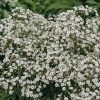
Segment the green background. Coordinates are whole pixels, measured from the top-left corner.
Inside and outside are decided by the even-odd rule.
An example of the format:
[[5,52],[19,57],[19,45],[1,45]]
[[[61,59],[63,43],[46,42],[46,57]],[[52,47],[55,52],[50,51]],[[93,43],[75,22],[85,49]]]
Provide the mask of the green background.
[[0,0],[0,18],[3,18],[8,16],[11,11],[11,9],[15,8],[16,7],[22,7],[27,8],[33,11],[34,12],[36,12],[42,14],[46,17],[48,17],[48,15],[57,14],[57,13],[65,11],[72,8],[74,6],[84,5],[88,5],[94,7],[96,7],[100,13],[100,0]]

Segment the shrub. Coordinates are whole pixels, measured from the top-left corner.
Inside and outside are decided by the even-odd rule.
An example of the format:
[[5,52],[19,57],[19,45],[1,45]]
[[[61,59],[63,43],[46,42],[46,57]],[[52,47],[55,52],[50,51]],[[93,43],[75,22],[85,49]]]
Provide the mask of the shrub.
[[30,11],[31,10],[26,10],[22,8],[15,8],[9,17],[2,20],[0,26],[0,59],[1,57],[0,64],[0,86],[6,90],[5,92],[10,95],[16,95],[19,100],[22,100],[21,97],[32,98],[35,100],[40,99],[47,100],[48,98],[51,100],[63,100],[61,99],[68,100],[87,100],[85,99],[92,100],[92,99],[99,100],[100,98],[100,42],[100,18],[96,10],[88,6],[84,7],[82,5],[78,7],[73,7],[73,9],[66,12],[62,12],[53,19],[49,18],[50,19],[45,19],[42,15],[36,14]]

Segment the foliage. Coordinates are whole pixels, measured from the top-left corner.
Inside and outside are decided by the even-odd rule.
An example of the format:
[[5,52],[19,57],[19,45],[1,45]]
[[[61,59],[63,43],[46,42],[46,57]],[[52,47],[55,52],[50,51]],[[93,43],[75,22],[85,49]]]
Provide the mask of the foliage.
[[51,16],[51,14],[55,14],[60,12],[65,11],[72,8],[73,6],[86,5],[94,6],[95,8],[100,9],[100,1],[98,0],[0,0],[0,16],[1,18],[6,17],[9,13],[10,11],[11,13],[11,9],[19,6],[30,9],[31,10],[35,12],[37,12],[45,15],[46,17],[50,14]]

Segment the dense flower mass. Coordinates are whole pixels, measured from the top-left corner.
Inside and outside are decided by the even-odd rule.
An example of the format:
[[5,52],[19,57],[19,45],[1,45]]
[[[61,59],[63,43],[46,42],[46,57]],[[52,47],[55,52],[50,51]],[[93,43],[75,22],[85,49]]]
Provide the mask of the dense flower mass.
[[87,6],[86,7],[80,6],[79,7],[75,7],[71,10],[59,14],[52,20],[45,19],[42,15],[36,14],[30,11],[31,10],[26,10],[22,8],[17,8],[13,10],[11,15],[7,18],[2,20],[0,23],[0,86],[9,92],[11,96],[18,88],[21,93],[21,96],[30,97],[34,98],[34,100],[39,100],[45,96],[46,98],[50,97],[50,100],[62,100],[62,98],[65,100],[100,100],[100,17],[95,9]]

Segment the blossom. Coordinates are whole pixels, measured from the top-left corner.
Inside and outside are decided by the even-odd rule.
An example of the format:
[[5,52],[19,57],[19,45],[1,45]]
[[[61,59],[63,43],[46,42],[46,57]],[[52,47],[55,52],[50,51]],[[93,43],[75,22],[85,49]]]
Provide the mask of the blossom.
[[[48,96],[49,91],[55,91],[55,95],[57,96],[56,100],[60,100],[63,97],[64,100],[68,100],[70,98],[65,95],[65,93],[69,94],[72,100],[84,100],[89,99],[87,100],[95,99],[99,100],[100,96],[100,78],[99,80],[100,72],[100,34],[100,18],[97,12],[94,8],[88,7],[78,6],[80,7],[75,7],[71,10],[66,11],[68,12],[63,12],[55,16],[55,21],[49,21],[49,19],[45,19],[42,15],[34,13],[27,9],[20,8],[18,7],[14,9],[9,17],[2,20],[2,22],[0,25],[0,39],[0,57],[2,57],[2,60],[0,60],[0,85],[6,90],[8,90],[10,95],[14,93],[17,87],[20,87],[21,96],[31,97],[35,100],[43,96]],[[96,16],[88,16],[92,13]],[[83,18],[85,15],[86,19]]]

